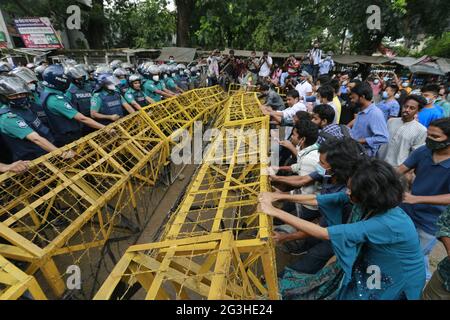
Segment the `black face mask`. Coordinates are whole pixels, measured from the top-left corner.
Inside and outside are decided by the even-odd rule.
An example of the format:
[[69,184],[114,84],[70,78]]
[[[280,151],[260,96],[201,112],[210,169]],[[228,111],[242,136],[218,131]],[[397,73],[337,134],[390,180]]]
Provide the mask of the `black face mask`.
[[450,142],[449,140],[443,141],[436,141],[429,138],[427,138],[426,141],[426,145],[430,150],[435,151],[441,150],[446,148],[446,147],[450,146]]
[[30,101],[29,97],[23,97],[25,98],[21,98],[13,99],[9,100],[9,103],[10,107],[15,108],[28,108],[30,105]]

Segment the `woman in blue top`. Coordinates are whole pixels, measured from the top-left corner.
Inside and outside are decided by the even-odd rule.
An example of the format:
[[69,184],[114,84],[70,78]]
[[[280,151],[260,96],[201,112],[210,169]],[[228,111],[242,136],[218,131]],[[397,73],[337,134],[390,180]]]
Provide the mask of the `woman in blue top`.
[[[317,238],[330,240],[339,265],[343,271],[344,275],[340,284],[337,299],[351,300],[356,299],[362,300],[375,299],[389,300],[398,299],[419,299],[425,282],[425,268],[417,234],[413,222],[405,212],[398,207],[403,197],[403,189],[394,169],[386,163],[377,159],[370,159],[360,165],[348,183],[348,192],[323,195],[290,195],[274,193],[261,193],[260,198],[260,209],[269,215],[280,219],[296,228]],[[326,228],[296,217],[272,206],[272,202],[280,200],[293,201],[309,205],[318,205],[328,221],[328,227]],[[349,202],[353,203],[353,223],[342,224],[342,207]]]

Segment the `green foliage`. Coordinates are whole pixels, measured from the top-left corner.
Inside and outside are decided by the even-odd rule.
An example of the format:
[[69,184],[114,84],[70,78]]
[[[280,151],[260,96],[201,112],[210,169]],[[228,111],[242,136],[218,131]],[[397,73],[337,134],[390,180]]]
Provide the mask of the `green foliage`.
[[427,42],[424,49],[421,53],[423,55],[428,55],[442,57],[450,58],[450,32],[444,32],[441,37],[437,37],[429,39]]

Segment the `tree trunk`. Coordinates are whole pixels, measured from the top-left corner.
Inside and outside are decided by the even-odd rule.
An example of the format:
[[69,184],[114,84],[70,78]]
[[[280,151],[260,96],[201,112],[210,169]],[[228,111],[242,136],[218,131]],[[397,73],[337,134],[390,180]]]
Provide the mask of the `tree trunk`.
[[92,4],[92,8],[89,14],[89,20],[87,24],[87,32],[84,33],[88,41],[90,49],[103,49],[104,45],[103,46],[106,23],[104,13],[104,9],[103,0],[93,0]]
[[174,0],[177,8],[177,34],[176,45],[179,47],[189,47],[189,33],[190,21],[191,13],[193,12],[195,4],[194,0]]

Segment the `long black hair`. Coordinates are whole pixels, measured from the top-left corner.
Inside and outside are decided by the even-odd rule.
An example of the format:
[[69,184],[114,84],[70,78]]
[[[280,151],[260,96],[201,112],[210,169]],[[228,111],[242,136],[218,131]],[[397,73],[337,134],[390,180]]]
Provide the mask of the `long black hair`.
[[319,146],[319,153],[326,155],[326,161],[330,164],[332,173],[336,179],[336,184],[346,184],[348,180],[353,174],[355,171],[357,166],[363,161],[367,159],[367,156],[362,146],[354,140],[350,138],[346,138],[342,139],[328,139]]
[[350,187],[352,200],[360,206],[363,212],[365,217],[371,216],[385,212],[390,209],[397,207],[402,202],[404,190],[400,181],[399,176],[392,166],[384,161],[372,158],[366,160],[359,164],[355,172],[351,177],[351,183]]

